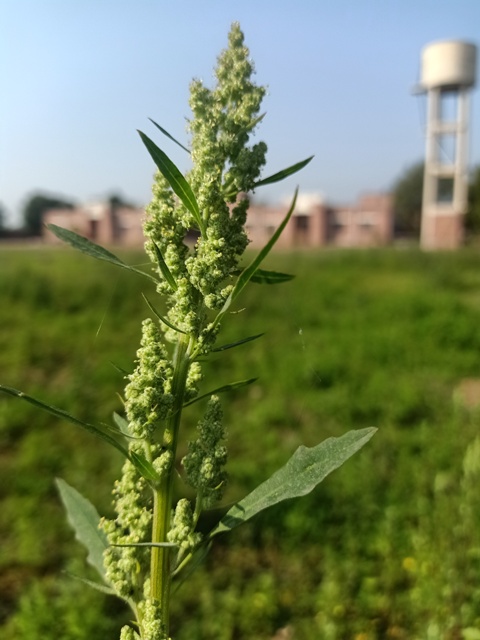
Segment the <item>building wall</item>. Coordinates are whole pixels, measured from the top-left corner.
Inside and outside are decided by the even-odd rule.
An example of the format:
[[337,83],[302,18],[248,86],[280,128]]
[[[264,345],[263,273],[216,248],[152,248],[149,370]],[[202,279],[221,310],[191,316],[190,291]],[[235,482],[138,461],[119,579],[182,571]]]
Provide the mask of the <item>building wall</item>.
[[[369,247],[386,245],[392,241],[393,219],[391,197],[385,194],[365,194],[355,205],[347,207],[332,207],[314,198],[306,198],[298,201],[299,205],[291,217],[276,246],[285,249],[321,247],[325,246],[352,247]],[[99,244],[110,245],[141,246],[143,242],[142,222],[144,217],[144,210],[124,207],[111,208],[109,204],[101,203],[68,210],[52,210],[46,213],[44,223],[52,223],[72,230]],[[249,209],[246,228],[252,247],[264,246],[284,219],[290,205],[278,206],[257,205],[253,203]],[[49,231],[45,231],[44,240],[49,243],[60,242]]]
[[[371,247],[387,245],[393,240],[393,213],[391,196],[386,194],[364,194],[355,205],[346,207],[332,207],[322,203],[312,203],[306,208],[298,208],[292,216],[277,244],[278,248],[310,248],[327,246],[350,247]],[[253,247],[264,246],[287,213],[287,207],[258,206],[254,204],[249,209],[246,228]]]
[[[134,208],[118,206],[112,208],[109,203],[96,203],[91,205],[87,205],[73,209],[56,209],[48,211],[44,216],[44,224],[52,224],[72,230],[98,244],[103,245],[117,244],[127,246],[143,246],[143,233],[142,224],[144,216],[144,210]],[[61,243],[53,234],[45,228],[44,239],[46,243]]]

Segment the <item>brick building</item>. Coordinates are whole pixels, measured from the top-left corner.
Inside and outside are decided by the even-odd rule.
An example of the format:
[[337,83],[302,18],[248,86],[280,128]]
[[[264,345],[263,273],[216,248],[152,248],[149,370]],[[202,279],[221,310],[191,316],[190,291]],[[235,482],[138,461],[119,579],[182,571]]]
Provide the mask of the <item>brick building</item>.
[[[363,195],[356,204],[348,206],[329,206],[316,194],[299,194],[296,209],[277,244],[277,248],[309,248],[329,246],[346,247],[368,247],[383,246],[391,243],[393,231],[393,219],[391,197],[387,194],[372,193]],[[72,230],[101,245],[141,246],[143,242],[142,225],[144,210],[105,203],[98,203],[67,210],[51,210],[45,214],[44,223],[52,223]],[[253,202],[249,209],[246,227],[253,248],[263,246],[270,238],[286,214],[290,205],[258,205]],[[59,242],[54,235],[45,230],[45,242]]]
[[[119,245],[135,247],[142,246],[143,240],[142,222],[144,214],[144,209],[102,202],[85,205],[71,209],[54,209],[46,212],[43,219],[44,224],[53,224],[74,231],[100,245]],[[61,243],[49,230],[44,229],[44,240],[49,243]]]
[[[356,204],[348,206],[331,206],[325,203],[321,197],[311,194],[299,195],[294,213],[278,242],[278,248],[301,248],[331,246],[346,247],[371,247],[388,245],[392,240],[393,232],[393,216],[391,195],[374,193],[363,195]],[[246,227],[253,246],[260,246],[265,244],[278,226],[288,210],[288,204],[282,207],[262,206],[254,204],[250,207]]]

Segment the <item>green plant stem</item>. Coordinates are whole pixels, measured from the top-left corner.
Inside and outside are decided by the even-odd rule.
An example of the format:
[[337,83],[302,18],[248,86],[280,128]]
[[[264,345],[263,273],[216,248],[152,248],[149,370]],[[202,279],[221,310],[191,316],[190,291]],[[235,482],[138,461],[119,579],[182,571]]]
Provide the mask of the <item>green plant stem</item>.
[[[170,415],[165,428],[163,444],[172,454],[172,462],[160,485],[154,491],[152,538],[152,543],[162,543],[167,541],[167,534],[170,528],[172,505],[172,494],[176,452],[187,378],[189,368],[191,361],[190,354],[193,341],[187,336],[182,336],[177,346],[175,357],[175,365],[172,383],[172,392],[174,401]],[[151,598],[160,603],[163,623],[168,631],[169,621],[169,605],[171,581],[170,562],[170,548],[152,547],[151,556]]]

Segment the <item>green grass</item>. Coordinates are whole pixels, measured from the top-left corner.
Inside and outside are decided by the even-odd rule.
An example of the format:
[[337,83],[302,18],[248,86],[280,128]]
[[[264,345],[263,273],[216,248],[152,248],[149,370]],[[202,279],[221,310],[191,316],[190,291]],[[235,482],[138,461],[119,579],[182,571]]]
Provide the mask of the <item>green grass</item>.
[[[174,640],[271,639],[279,628],[289,627],[295,640],[314,638],[372,640],[387,638],[476,640],[473,628],[480,629],[480,452],[469,455],[468,473],[463,468],[466,451],[479,433],[480,411],[467,410],[454,401],[454,391],[463,378],[480,378],[480,255],[472,251],[441,254],[393,251],[332,251],[274,255],[269,266],[298,274],[294,281],[278,286],[251,286],[226,324],[221,343],[267,331],[262,339],[219,355],[206,367],[204,389],[258,375],[258,383],[225,398],[229,434],[231,486],[225,502],[241,496],[281,465],[300,443],[310,445],[350,429],[374,425],[380,430],[366,447],[307,498],[280,505],[226,539],[220,538],[206,564],[176,595],[174,609]],[[61,476],[93,500],[102,514],[110,509],[110,488],[121,463],[120,456],[89,435],[8,397],[0,397],[0,599],[1,635],[8,640],[113,638],[126,613],[113,602],[59,575],[64,568],[80,574],[83,555],[65,521],[52,480]],[[111,363],[130,371],[140,336],[140,320],[149,314],[139,292],[152,293],[148,281],[69,251],[46,249],[16,250],[1,248],[0,253],[0,382],[27,391],[87,420],[109,422],[113,410],[121,410],[122,375]],[[193,429],[198,408],[193,404],[186,428]],[[75,617],[76,606],[95,614]],[[139,263],[141,255],[125,255],[131,263]]]

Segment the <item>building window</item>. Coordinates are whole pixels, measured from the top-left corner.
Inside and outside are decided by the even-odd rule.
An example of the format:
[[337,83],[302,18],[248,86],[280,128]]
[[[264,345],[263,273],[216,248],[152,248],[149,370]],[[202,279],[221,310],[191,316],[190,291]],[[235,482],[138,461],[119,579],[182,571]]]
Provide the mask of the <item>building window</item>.
[[297,230],[304,231],[308,231],[310,222],[309,216],[305,215],[296,215],[298,216],[294,216],[295,224],[295,229]]
[[437,186],[437,203],[449,204],[453,203],[454,187],[454,179],[451,177],[444,177],[438,179]]
[[99,221],[98,219],[90,219],[89,222],[89,235],[90,239],[94,240],[97,239],[98,235]]

